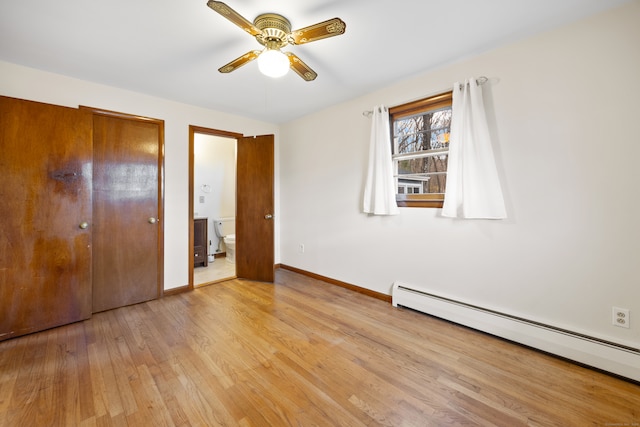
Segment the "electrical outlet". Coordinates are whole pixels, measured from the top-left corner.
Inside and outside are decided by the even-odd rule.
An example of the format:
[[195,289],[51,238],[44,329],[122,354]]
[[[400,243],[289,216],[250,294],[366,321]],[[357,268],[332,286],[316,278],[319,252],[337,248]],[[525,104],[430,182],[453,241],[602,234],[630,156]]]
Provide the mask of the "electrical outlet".
[[299,253],[304,253],[305,251],[305,245],[301,243],[300,245],[299,243],[299,247],[298,249]]
[[612,321],[613,325],[625,328],[630,328],[630,310],[625,308],[612,307]]

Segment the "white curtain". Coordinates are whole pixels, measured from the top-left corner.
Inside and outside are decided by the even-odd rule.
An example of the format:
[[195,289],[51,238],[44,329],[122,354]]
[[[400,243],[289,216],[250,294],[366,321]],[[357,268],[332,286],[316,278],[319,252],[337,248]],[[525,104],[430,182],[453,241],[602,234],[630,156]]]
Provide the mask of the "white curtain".
[[507,217],[504,201],[493,153],[482,96],[482,88],[474,77],[461,84],[457,81],[453,87],[452,115],[446,191],[442,213],[444,217],[484,219],[502,219]]
[[363,212],[376,215],[396,215],[400,213],[396,203],[395,186],[393,175],[388,108],[381,106],[376,106],[373,110],[372,119],[368,170],[364,193]]

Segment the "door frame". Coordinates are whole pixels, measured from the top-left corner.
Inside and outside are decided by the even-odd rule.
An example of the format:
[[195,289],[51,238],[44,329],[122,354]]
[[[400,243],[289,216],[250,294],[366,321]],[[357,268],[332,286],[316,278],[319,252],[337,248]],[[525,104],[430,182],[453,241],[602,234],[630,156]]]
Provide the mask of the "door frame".
[[188,183],[188,237],[189,235],[188,248],[189,275],[188,290],[194,290],[194,267],[193,263],[194,253],[194,226],[193,222],[194,214],[194,174],[195,170],[194,145],[195,134],[201,134],[236,139],[244,137],[244,134],[190,125],[189,126],[189,160]]
[[157,208],[158,228],[157,255],[157,298],[164,296],[164,237],[165,203],[165,143],[164,120],[137,115],[80,105],[79,109],[87,109],[95,115],[102,115],[110,117],[153,123],[158,124],[159,134],[158,171],[158,204]]

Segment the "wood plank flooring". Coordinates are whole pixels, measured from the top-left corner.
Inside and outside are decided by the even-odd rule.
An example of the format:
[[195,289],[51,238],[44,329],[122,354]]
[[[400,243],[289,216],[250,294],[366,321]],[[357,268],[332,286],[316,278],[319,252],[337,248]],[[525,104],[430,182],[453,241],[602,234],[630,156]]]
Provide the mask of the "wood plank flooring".
[[281,269],[277,272],[275,285],[238,280],[224,282],[154,301],[96,314],[89,320],[0,343],[0,426],[470,426],[589,426],[640,425],[640,386],[599,372],[434,318],[304,276]]

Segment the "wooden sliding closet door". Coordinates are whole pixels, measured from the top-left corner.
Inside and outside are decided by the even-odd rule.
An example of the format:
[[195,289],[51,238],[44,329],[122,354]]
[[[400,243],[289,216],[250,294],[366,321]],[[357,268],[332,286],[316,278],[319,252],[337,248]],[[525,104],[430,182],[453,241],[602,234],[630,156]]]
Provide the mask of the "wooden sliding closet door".
[[91,316],[91,223],[92,131],[91,114],[87,111],[4,97],[0,97],[0,340],[17,336],[85,319]]
[[94,110],[93,121],[94,166],[93,183],[93,312],[97,312],[154,299],[161,294],[162,250],[162,226],[160,222],[162,182],[161,167],[162,163],[163,121]]

